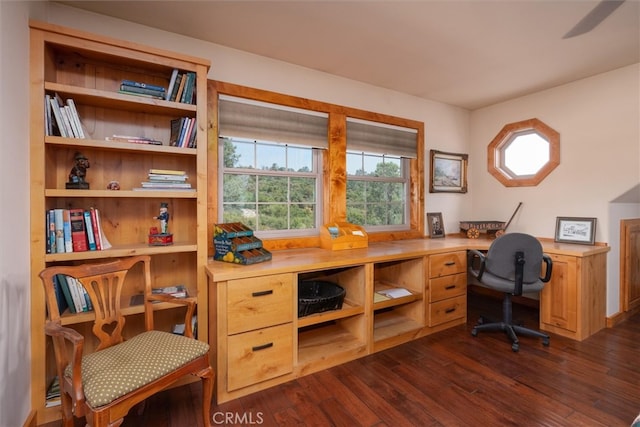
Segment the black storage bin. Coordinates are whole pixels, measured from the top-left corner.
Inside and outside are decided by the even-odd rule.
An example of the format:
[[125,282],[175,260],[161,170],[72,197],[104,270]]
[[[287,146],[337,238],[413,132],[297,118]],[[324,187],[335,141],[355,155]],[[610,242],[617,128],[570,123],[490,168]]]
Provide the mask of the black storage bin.
[[310,280],[304,280],[298,282],[298,317],[302,317],[316,313],[333,310],[341,308],[343,303],[346,292],[340,285],[328,281]]

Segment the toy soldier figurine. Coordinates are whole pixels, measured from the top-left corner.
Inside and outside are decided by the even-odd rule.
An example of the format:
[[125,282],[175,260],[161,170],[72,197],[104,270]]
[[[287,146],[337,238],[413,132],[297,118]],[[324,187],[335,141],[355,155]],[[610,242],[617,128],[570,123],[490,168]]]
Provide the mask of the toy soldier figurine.
[[66,189],[89,189],[89,183],[87,183],[85,179],[86,175],[86,171],[90,166],[89,160],[81,152],[76,152],[74,159],[75,163],[69,174],[68,178],[68,182],[66,184]]
[[168,234],[168,223],[170,216],[168,212],[168,204],[163,202],[160,206],[160,214],[153,218],[160,220],[160,234]]

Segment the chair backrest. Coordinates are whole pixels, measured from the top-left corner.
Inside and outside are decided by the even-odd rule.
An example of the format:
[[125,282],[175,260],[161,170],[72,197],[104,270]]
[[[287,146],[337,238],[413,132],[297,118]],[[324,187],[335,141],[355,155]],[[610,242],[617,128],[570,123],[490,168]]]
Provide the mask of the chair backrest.
[[514,281],[516,273],[516,264],[515,259],[517,251],[523,253],[525,262],[523,266],[523,284],[537,283],[540,279],[541,270],[543,259],[543,251],[542,246],[536,238],[530,235],[522,233],[507,233],[497,238],[492,243],[486,255],[485,271],[493,275],[509,281]]
[[[140,280],[144,283],[136,283],[140,291],[144,290],[145,295],[149,295],[151,291],[150,256],[135,256],[99,264],[85,264],[73,266],[55,266],[44,269],[40,274],[45,290],[49,320],[60,324],[60,314],[58,308],[53,280],[55,275],[64,275],[73,277],[79,281],[86,290],[95,311],[95,321],[92,329],[94,334],[100,342],[98,350],[120,343],[124,340],[122,333],[126,319],[122,314],[121,309],[122,289],[128,272],[138,263],[142,263],[143,269]],[[145,297],[146,329],[153,329],[152,316],[148,314],[152,312],[151,304]]]

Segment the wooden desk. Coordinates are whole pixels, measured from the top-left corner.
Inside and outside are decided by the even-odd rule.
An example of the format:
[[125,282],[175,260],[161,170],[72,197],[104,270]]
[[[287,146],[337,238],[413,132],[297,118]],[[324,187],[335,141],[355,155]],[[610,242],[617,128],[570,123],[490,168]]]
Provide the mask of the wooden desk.
[[[448,237],[441,239],[425,239],[372,243],[367,248],[338,251],[319,249],[297,249],[274,252],[272,261],[246,266],[210,260],[206,268],[209,280],[209,340],[214,350],[217,373],[217,398],[220,403],[314,372],[352,360],[466,322],[466,250],[471,249],[487,250],[492,240]],[[540,296],[540,328],[573,339],[582,340],[606,326],[606,257],[609,247],[562,244],[542,240],[544,250],[554,261],[552,280],[546,284]],[[347,296],[342,309],[297,318],[297,285],[298,279],[328,279],[346,288]],[[392,300],[374,302],[375,290],[389,286],[404,287],[412,295]]]

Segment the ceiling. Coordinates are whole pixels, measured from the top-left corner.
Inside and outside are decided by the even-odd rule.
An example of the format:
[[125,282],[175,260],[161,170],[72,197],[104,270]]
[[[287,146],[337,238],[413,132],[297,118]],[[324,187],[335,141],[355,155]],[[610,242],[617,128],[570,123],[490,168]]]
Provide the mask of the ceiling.
[[564,35],[598,4],[598,0],[524,0],[518,1],[458,0],[316,1],[308,0],[262,1],[58,1],[67,5],[230,47],[408,94],[472,110],[636,63],[640,62],[640,0],[627,0],[597,27],[585,34],[563,40]]

